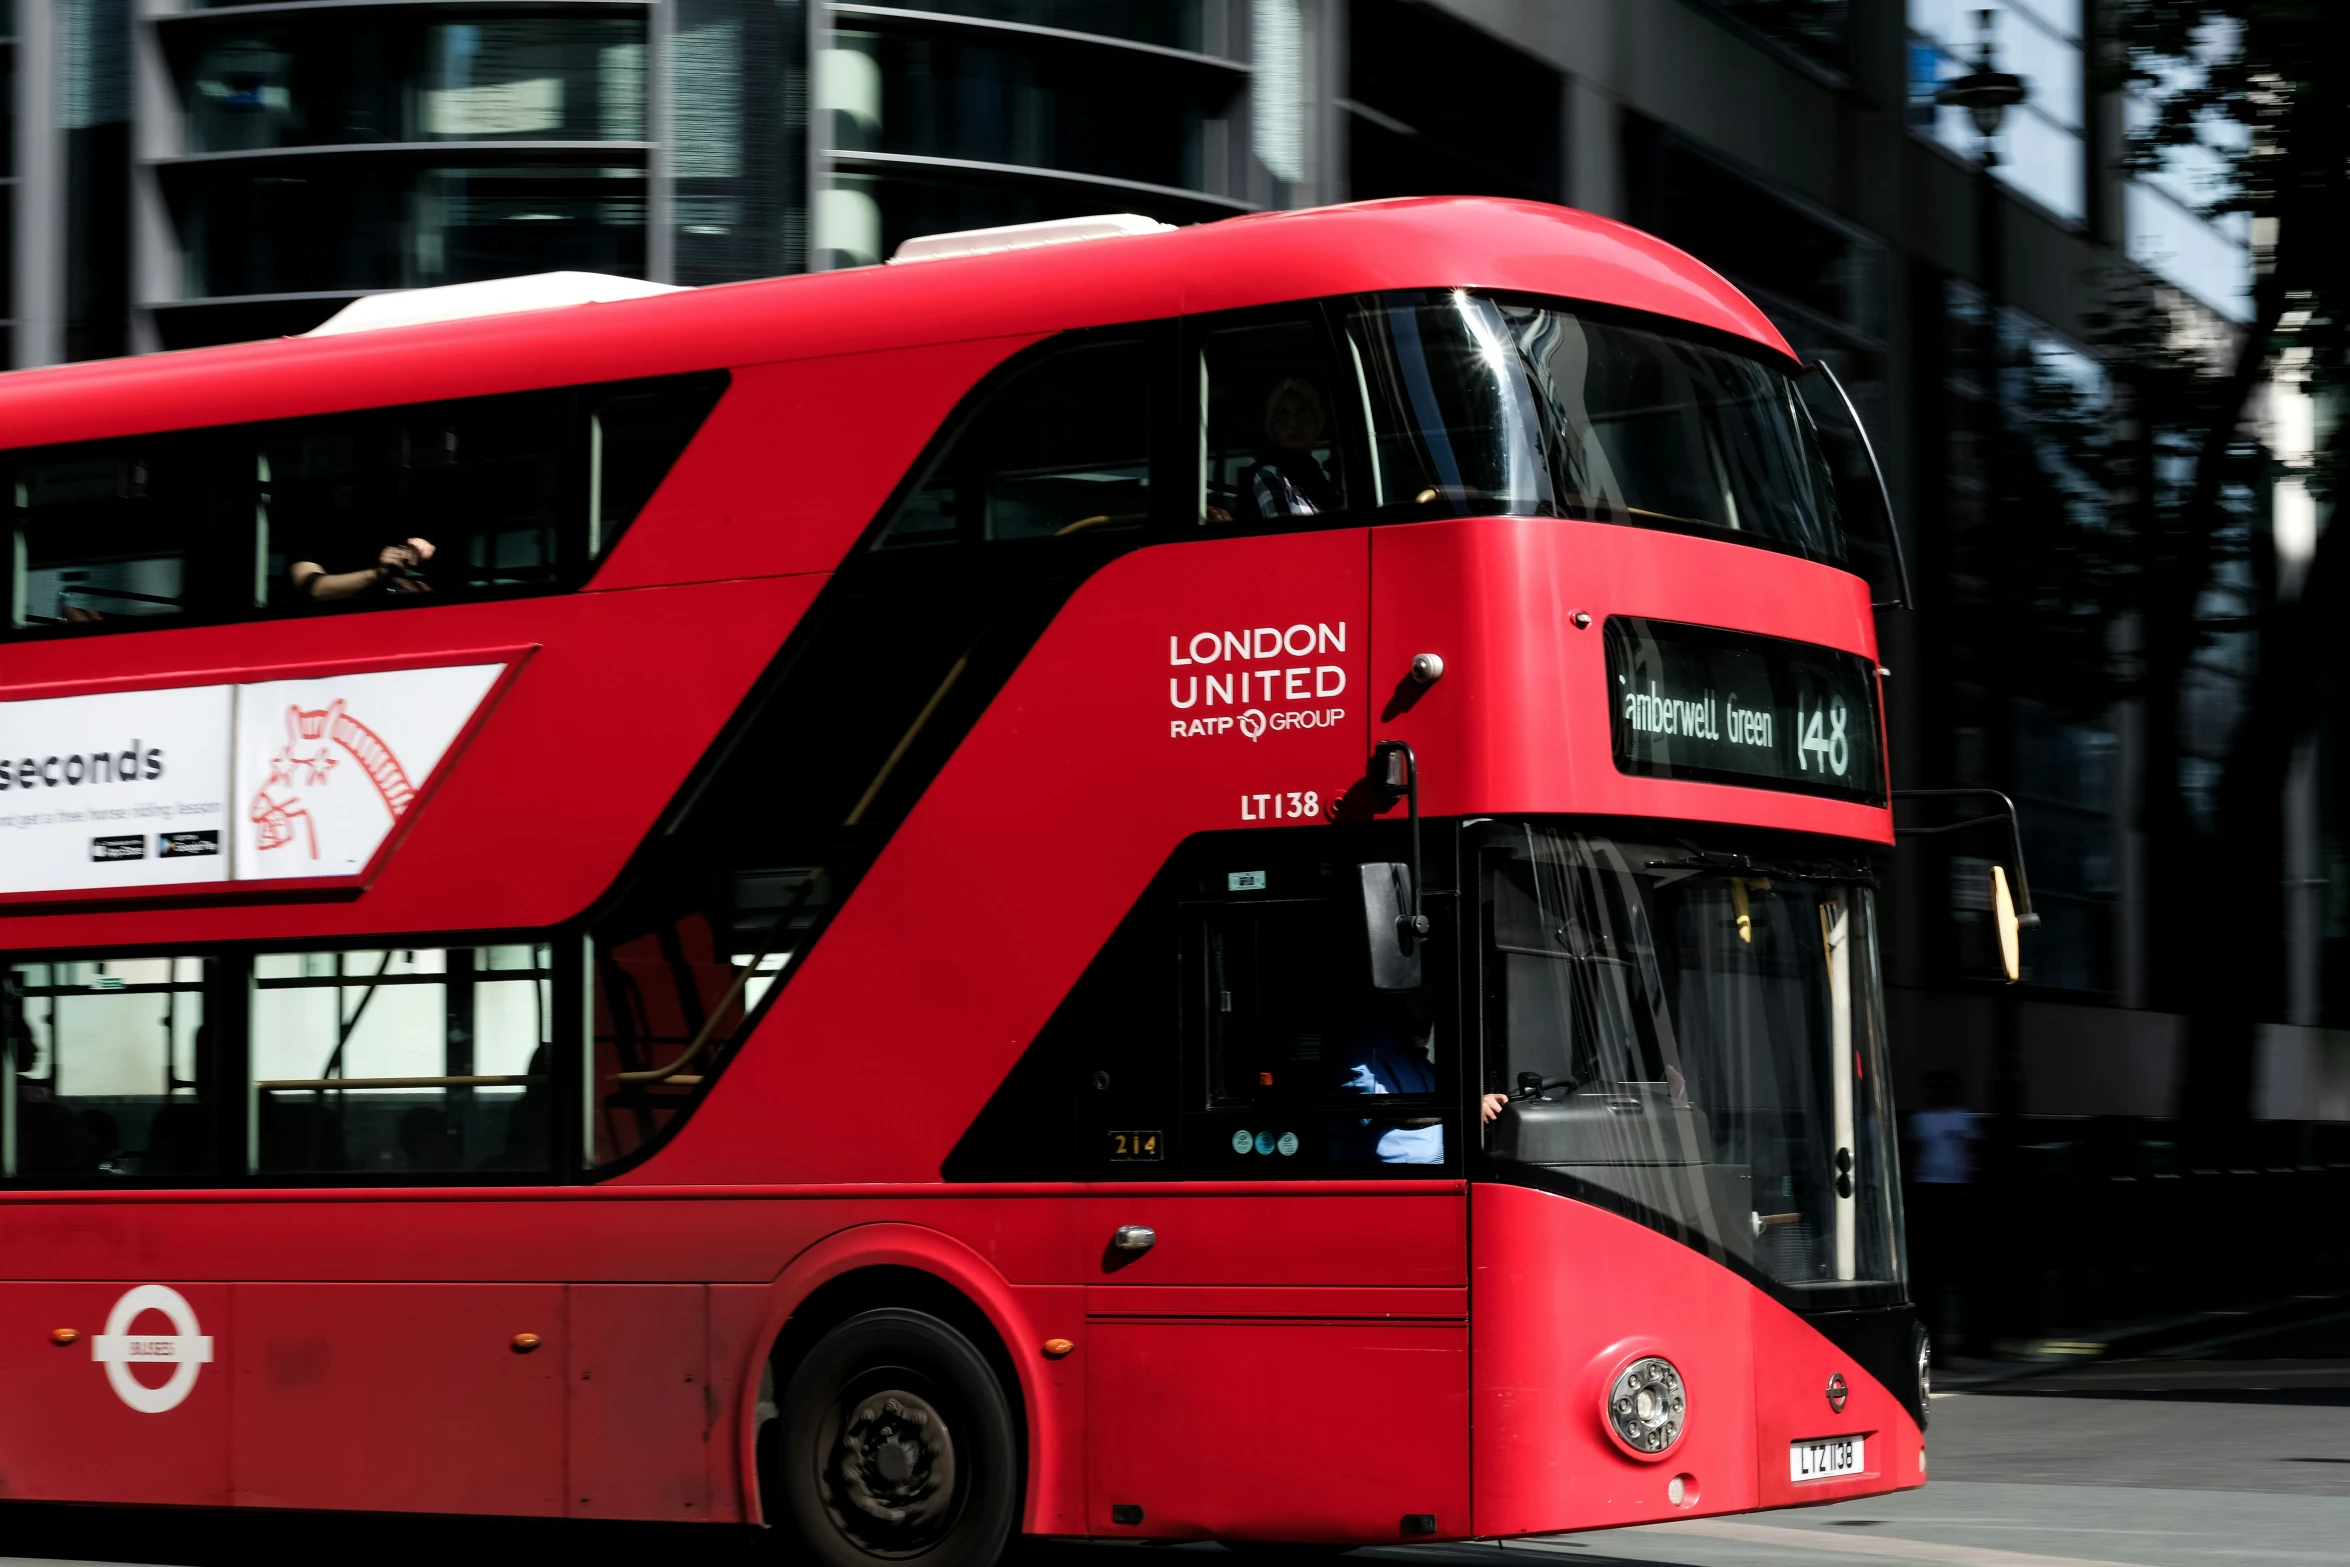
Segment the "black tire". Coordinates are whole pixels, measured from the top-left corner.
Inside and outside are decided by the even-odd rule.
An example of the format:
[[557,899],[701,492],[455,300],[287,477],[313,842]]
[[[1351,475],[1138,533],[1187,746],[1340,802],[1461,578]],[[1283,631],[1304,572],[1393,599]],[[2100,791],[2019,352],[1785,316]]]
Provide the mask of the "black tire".
[[922,1567],[995,1567],[1016,1524],[1020,1498],[1019,1444],[1010,1403],[992,1367],[971,1341],[944,1321],[918,1311],[890,1308],[862,1312],[833,1327],[812,1346],[784,1388],[776,1421],[774,1523],[821,1567],[874,1567],[880,1563],[918,1563]]

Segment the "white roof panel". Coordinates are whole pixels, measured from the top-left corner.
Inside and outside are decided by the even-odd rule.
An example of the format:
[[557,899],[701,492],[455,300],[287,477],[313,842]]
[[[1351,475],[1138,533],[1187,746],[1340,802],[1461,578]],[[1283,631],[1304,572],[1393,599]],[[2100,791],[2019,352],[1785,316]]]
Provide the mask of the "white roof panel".
[[646,297],[677,290],[677,286],[618,276],[572,271],[562,271],[376,294],[356,299],[305,336],[325,336]]
[[1071,242],[1129,236],[1172,230],[1174,226],[1134,214],[1107,214],[920,236],[903,241],[889,260],[896,263],[1000,252]]

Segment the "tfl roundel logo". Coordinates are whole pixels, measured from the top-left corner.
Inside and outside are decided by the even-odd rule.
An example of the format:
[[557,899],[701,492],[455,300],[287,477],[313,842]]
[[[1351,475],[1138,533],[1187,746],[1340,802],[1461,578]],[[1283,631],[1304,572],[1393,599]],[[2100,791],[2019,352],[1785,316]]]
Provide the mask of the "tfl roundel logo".
[[[117,1300],[109,1314],[104,1332],[92,1339],[92,1360],[103,1365],[108,1383],[126,1406],[139,1413],[160,1414],[176,1408],[193,1390],[202,1366],[213,1359],[214,1339],[201,1333],[197,1315],[184,1297],[167,1286],[150,1284],[134,1287]],[[169,1333],[133,1332],[141,1315],[149,1313],[160,1314],[170,1326]],[[151,1385],[134,1374],[139,1366],[168,1367],[168,1374],[159,1385]]]

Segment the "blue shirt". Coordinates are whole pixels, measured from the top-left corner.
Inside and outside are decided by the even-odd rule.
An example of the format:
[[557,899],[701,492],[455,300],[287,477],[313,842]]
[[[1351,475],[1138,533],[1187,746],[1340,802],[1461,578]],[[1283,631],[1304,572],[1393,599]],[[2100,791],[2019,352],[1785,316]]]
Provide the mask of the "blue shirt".
[[[1344,1090],[1371,1095],[1436,1093],[1437,1085],[1433,1066],[1419,1049],[1402,1043],[1384,1031],[1370,1031],[1353,1042],[1341,1063],[1348,1077],[1340,1085]],[[1443,1127],[1439,1125],[1419,1127],[1390,1127],[1378,1133],[1374,1152],[1380,1162],[1407,1164],[1441,1164],[1444,1158]]]

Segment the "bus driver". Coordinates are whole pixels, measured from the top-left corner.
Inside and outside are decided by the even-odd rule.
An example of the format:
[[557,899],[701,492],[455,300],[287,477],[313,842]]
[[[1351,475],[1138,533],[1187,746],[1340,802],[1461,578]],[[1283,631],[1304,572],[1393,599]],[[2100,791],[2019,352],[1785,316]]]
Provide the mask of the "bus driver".
[[[1383,997],[1382,1016],[1356,1036],[1342,1056],[1340,1091],[1371,1095],[1434,1096],[1440,1084],[1434,1067],[1433,998],[1424,986],[1392,998]],[[1370,1154],[1382,1163],[1439,1164],[1443,1162],[1443,1130],[1439,1117],[1421,1117],[1397,1122],[1361,1121],[1359,1134],[1340,1137],[1343,1150],[1359,1157],[1361,1151],[1344,1145],[1368,1141]],[[1487,1093],[1480,1096],[1481,1121],[1490,1124],[1508,1102],[1506,1094]]]

